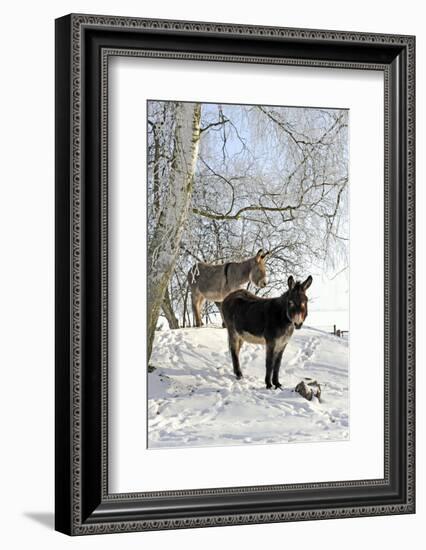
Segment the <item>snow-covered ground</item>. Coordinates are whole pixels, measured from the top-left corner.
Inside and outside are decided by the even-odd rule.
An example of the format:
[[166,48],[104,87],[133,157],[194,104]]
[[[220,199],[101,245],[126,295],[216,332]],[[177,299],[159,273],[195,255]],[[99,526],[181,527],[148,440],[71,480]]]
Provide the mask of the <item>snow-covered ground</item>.
[[[283,389],[267,390],[264,383],[265,371],[265,351],[262,345],[244,344],[240,356],[244,379],[237,381],[234,376],[227,346],[227,331],[220,327],[210,327],[157,331],[150,366],[155,367],[148,375],[148,448],[171,447],[190,447],[337,440],[344,440],[349,438],[348,414],[349,410],[349,354],[348,341],[316,329],[305,327],[295,332],[284,354],[280,374]],[[322,388],[321,402],[315,396],[310,402],[294,391],[297,384],[307,377],[318,381]]]

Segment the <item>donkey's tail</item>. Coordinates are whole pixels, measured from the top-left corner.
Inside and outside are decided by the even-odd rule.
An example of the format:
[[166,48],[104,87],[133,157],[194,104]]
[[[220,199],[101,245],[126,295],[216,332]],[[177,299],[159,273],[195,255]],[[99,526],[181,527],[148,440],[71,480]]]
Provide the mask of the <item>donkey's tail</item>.
[[198,263],[197,263],[192,266],[188,273],[188,281],[190,285],[194,285],[197,281],[197,279],[200,274]]

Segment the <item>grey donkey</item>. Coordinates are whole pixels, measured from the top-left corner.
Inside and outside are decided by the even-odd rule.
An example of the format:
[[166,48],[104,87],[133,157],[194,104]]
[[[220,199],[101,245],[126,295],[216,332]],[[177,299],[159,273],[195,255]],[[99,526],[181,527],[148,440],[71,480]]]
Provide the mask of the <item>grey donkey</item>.
[[191,293],[192,307],[196,326],[200,327],[203,325],[201,317],[201,308],[206,300],[215,302],[222,316],[221,304],[228,294],[236,290],[249,281],[261,288],[265,287],[268,282],[265,264],[265,259],[268,253],[260,249],[255,256],[240,262],[230,262],[223,264],[211,264],[200,262],[194,265],[188,273],[188,282]]

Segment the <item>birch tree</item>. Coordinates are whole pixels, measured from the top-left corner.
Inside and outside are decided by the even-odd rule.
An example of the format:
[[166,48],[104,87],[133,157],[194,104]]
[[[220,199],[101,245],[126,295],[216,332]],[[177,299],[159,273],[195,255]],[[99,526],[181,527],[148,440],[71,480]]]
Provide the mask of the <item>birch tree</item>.
[[167,291],[168,284],[174,269],[183,231],[186,223],[191,202],[195,170],[200,138],[201,105],[197,103],[172,102],[168,103],[150,102],[148,117],[148,181],[152,183],[151,203],[147,206],[149,210],[148,239],[148,344],[147,356],[149,360],[151,354],[155,330],[163,301]]

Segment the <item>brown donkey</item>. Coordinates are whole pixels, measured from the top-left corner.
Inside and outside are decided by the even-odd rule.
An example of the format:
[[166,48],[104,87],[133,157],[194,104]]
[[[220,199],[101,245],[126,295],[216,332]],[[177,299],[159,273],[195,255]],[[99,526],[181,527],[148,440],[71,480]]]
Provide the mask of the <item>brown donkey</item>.
[[312,283],[312,276],[308,277],[303,283],[299,281],[295,282],[291,275],[288,279],[288,289],[282,296],[275,298],[263,298],[256,296],[245,290],[237,290],[226,297],[222,305],[222,310],[228,334],[229,344],[233,365],[233,370],[238,380],[242,377],[239,360],[239,353],[243,342],[262,344],[266,345],[266,373],[265,382],[268,389],[273,386],[280,389],[279,372],[283,353],[295,329],[300,329],[308,314],[308,299],[305,293]]
[[260,249],[255,256],[241,262],[231,262],[216,265],[200,262],[194,265],[190,270],[187,278],[191,292],[192,306],[196,327],[202,326],[201,313],[202,304],[207,300],[215,302],[221,313],[221,304],[226,296],[230,293],[238,289],[244,284],[250,281],[258,287],[262,288],[266,286],[268,281],[266,273],[265,260],[268,253]]

